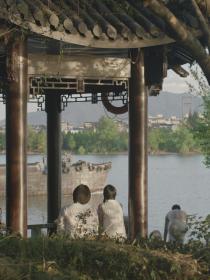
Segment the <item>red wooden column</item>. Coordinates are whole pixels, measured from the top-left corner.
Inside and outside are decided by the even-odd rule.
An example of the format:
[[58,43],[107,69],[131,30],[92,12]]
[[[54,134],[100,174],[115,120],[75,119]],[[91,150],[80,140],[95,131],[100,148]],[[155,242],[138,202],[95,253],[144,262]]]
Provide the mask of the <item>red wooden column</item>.
[[27,150],[27,102],[27,80],[28,78],[27,73],[28,69],[27,52],[27,39],[19,34],[12,38],[11,37],[7,47],[7,58],[8,91],[6,97],[6,222],[8,230],[14,233],[18,233],[25,237],[27,236]]
[[134,239],[137,237],[147,237],[148,219],[148,214],[147,205],[148,201],[147,194],[147,175],[148,171],[147,162],[147,128],[148,112],[147,107],[148,105],[147,90],[145,86],[144,67],[144,53],[142,49],[131,49],[131,76],[129,86],[129,129],[130,127],[129,136],[129,230],[130,238]]

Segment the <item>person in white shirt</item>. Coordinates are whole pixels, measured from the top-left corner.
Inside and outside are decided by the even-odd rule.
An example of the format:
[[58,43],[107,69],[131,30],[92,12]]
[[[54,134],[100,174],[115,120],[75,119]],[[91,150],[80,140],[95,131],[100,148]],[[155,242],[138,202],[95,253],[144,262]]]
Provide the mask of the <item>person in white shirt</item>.
[[57,220],[57,232],[61,234],[68,235],[72,238],[76,239],[77,238],[91,238],[98,234],[98,218],[96,210],[92,208],[89,203],[91,196],[90,190],[89,190],[88,186],[81,184],[74,189],[73,196],[73,204],[68,206],[63,207],[60,212],[60,214]]
[[176,204],[172,206],[172,210],[168,212],[165,218],[164,240],[166,243],[167,239],[167,234],[169,242],[174,242],[183,243],[184,241],[185,235],[187,231],[187,214],[183,211],[179,205]]
[[103,236],[106,236],[110,238],[121,239],[125,239],[126,238],[126,234],[124,222],[123,212],[121,204],[117,201],[115,199],[116,195],[116,191],[115,187],[111,185],[107,185],[104,189],[103,193],[104,197],[104,201],[98,206],[99,228],[99,234]]

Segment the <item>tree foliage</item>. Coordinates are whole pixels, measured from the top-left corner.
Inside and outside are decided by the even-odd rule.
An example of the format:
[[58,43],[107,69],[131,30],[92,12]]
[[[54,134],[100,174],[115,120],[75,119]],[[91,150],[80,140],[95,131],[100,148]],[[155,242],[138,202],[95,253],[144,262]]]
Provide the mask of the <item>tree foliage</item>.
[[63,135],[63,149],[71,150],[72,152],[81,154],[90,153],[111,153],[127,151],[128,141],[128,132],[120,132],[118,128],[116,123],[111,119],[106,117],[102,117],[99,121],[97,126],[96,131],[92,130],[87,130],[74,134],[70,132]]
[[28,135],[27,140],[28,150],[31,151],[42,153],[45,153],[46,151],[46,132],[45,130],[35,131],[30,125],[28,128]]
[[[206,127],[207,125],[204,120],[199,118],[198,114],[195,113],[181,124],[174,130],[170,128],[149,128],[148,139],[149,152],[154,153],[164,152],[175,153],[182,153],[184,154],[194,152],[199,152],[203,147],[207,153],[208,146],[210,152],[210,144],[208,144],[209,135],[210,133]],[[100,119],[96,130],[85,130],[78,133],[72,133],[70,132],[62,134],[62,149],[78,154],[102,153],[100,154],[127,152],[128,150],[128,133],[126,130],[120,131],[116,122],[109,118],[105,117]],[[35,131],[30,125],[28,131],[27,145],[30,152],[46,153],[46,131],[44,130]],[[5,134],[0,132],[0,151],[5,151]],[[210,99],[208,105],[210,108]],[[208,115],[204,116],[208,119]],[[205,104],[207,107],[207,100]]]
[[197,66],[193,66],[195,67],[192,67],[190,72],[194,82],[193,84],[189,84],[189,88],[191,92],[197,95],[201,96],[201,97],[203,101],[203,111],[202,116],[198,117],[197,115],[197,119],[194,122],[194,126],[191,125],[191,130],[195,139],[200,147],[201,150],[204,155],[204,164],[208,167],[210,167],[210,140],[209,142],[210,136],[210,87],[204,75]]
[[149,151],[153,153],[164,152],[178,153],[185,154],[194,152],[198,152],[200,151],[200,147],[193,134],[192,129],[192,128],[188,122],[191,122],[193,127],[195,121],[196,123],[197,119],[198,118],[191,120],[192,119],[187,119],[177,126],[177,128],[173,130],[169,128],[158,128],[150,129],[149,134]]

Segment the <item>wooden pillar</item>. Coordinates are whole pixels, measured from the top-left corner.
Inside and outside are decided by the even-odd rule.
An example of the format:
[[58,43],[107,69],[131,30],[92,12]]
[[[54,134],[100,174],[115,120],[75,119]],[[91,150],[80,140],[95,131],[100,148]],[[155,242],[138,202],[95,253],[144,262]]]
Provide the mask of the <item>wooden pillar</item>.
[[[58,217],[61,206],[61,125],[60,120],[61,116],[60,109],[60,94],[50,93],[52,94],[46,94],[46,101],[47,123],[47,166],[48,170],[47,177],[48,202],[47,205],[48,215],[47,219],[48,223],[53,223],[56,218]],[[50,235],[54,230],[49,230]]]
[[6,222],[8,230],[14,233],[18,233],[25,237],[27,236],[27,149],[27,97],[28,85],[27,80],[28,78],[27,73],[28,69],[27,54],[27,39],[19,34],[17,36],[10,39],[7,48],[7,66],[8,88],[6,99]]
[[145,86],[144,69],[144,52],[140,49],[131,49],[131,76],[129,86],[129,129],[130,127],[129,136],[129,233],[132,240],[138,237],[147,237],[148,217],[147,205],[148,201],[147,194],[147,175],[148,171],[147,160],[147,125],[148,115],[147,107],[148,105],[147,90]]

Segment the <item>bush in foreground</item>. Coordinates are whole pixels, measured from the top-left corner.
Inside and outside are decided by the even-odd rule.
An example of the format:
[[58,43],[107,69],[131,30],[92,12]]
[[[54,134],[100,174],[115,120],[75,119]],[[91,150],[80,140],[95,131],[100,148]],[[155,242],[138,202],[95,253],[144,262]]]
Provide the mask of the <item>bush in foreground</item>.
[[146,242],[142,245],[120,244],[115,242],[94,240],[95,241],[75,240],[71,240],[59,238],[49,238],[45,237],[36,239],[29,239],[25,240],[11,236],[0,239],[0,279],[4,280],[37,279],[54,279],[59,280],[63,279],[80,280],[97,280],[101,279],[118,280],[130,279],[153,280],[162,280],[166,279],[173,280],[185,280],[208,279],[208,268],[203,261],[200,263],[187,252],[182,249],[184,254],[167,249],[165,245],[160,245],[156,247]]

